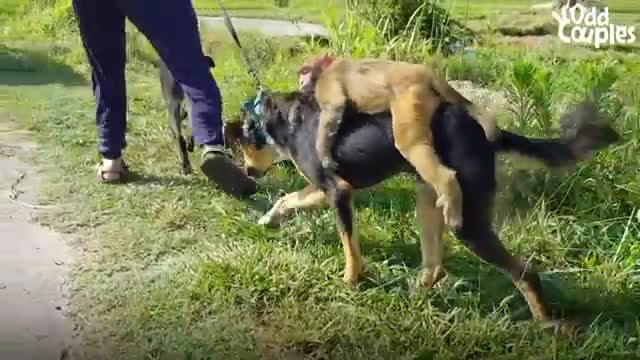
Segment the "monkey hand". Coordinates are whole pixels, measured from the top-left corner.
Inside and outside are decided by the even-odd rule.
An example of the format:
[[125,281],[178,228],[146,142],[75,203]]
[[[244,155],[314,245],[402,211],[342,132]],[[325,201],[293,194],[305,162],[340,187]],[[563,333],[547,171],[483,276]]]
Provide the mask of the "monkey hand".
[[462,224],[462,206],[456,201],[447,195],[442,194],[437,200],[436,206],[442,208],[443,210],[444,221],[447,226],[454,228],[459,228]]
[[323,168],[330,171],[333,171],[337,170],[337,164],[331,157],[327,156],[321,158],[321,164]]
[[443,212],[444,221],[446,225],[452,228],[458,228],[462,226],[463,217],[462,216],[462,201],[461,192],[457,192],[447,192],[440,194],[436,202],[436,206],[442,208]]

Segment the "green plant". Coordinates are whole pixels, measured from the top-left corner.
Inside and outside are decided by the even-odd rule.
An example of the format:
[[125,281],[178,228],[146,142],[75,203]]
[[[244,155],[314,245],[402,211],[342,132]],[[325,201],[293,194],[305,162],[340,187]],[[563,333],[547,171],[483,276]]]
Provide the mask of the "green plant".
[[469,51],[462,51],[457,54],[441,58],[436,64],[439,70],[445,74],[446,78],[456,80],[469,80],[478,85],[487,86],[494,84],[503,78],[507,70],[507,65],[511,59],[491,49],[482,48]]
[[549,135],[552,128],[555,114],[554,109],[555,97],[558,87],[556,76],[547,63],[532,57],[522,57],[515,60],[512,64],[505,79],[507,98],[509,102],[508,110],[514,116],[520,131],[530,128],[531,124],[536,123],[538,131],[545,135]]
[[424,39],[419,33],[419,29],[416,25],[419,18],[417,11],[414,17],[410,18],[401,34],[394,36],[389,36],[393,18],[388,14],[374,20],[363,19],[358,0],[351,0],[343,17],[339,17],[334,9],[330,9],[325,15],[326,26],[329,34],[328,41],[328,46],[332,53],[358,58],[367,56],[372,57],[385,57],[390,59],[423,62],[432,54],[437,51],[437,41],[433,39]]
[[535,110],[533,98],[533,93],[534,81],[537,71],[536,65],[532,62],[526,59],[518,59],[512,65],[507,82],[506,92],[509,103],[508,110],[514,117],[516,123],[520,131],[526,129],[529,123],[533,122],[535,115]]
[[76,31],[76,21],[71,4],[71,0],[36,0],[25,2],[15,9],[16,15],[9,22],[6,32],[9,37],[18,34],[22,37],[28,37],[43,36],[55,39],[63,38],[69,34]]
[[466,44],[472,40],[472,35],[470,31],[436,0],[365,0],[361,2],[357,0],[352,0],[348,3],[362,16],[369,21],[378,25],[383,20],[384,25],[381,29],[383,36],[388,40],[409,35],[420,40],[428,40],[434,43],[434,48],[444,48],[459,44]]

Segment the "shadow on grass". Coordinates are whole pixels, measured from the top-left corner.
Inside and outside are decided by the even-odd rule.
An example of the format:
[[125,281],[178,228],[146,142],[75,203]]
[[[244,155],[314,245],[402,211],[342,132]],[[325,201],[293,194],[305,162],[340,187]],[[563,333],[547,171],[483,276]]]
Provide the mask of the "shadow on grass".
[[86,85],[87,81],[69,66],[60,62],[54,61],[46,52],[36,50],[12,48],[6,46],[0,45],[0,85],[13,86],[45,85],[48,84],[61,84],[67,86],[73,86]]
[[[568,319],[588,327],[594,321],[607,324],[617,331],[632,331],[640,311],[640,297],[635,294],[633,289],[619,289],[613,292],[605,280],[600,281],[589,279],[589,284],[570,274],[545,274],[543,268],[537,267],[543,279],[544,295],[555,317]],[[469,307],[469,303],[475,303],[482,316],[489,316],[501,307],[506,307],[514,321],[530,319],[531,314],[523,297],[513,284],[509,275],[482,261],[465,249],[447,257],[445,261],[449,275],[449,280],[443,289],[426,291],[434,305],[446,312],[453,306]],[[415,235],[384,241],[371,234],[359,237],[363,252],[371,262],[385,262],[385,267],[407,266],[409,273],[369,274],[373,278],[363,280],[358,286],[362,289],[379,288],[386,292],[406,296],[413,291],[406,279],[409,274],[415,274],[421,264],[421,253]],[[549,193],[548,189],[562,179],[563,175],[555,175],[549,180],[543,171],[533,176],[530,171],[517,171],[507,175],[502,172],[497,205],[500,214],[496,214],[496,227],[500,226],[500,215],[507,219],[517,212],[523,215],[534,210],[535,202],[543,199],[549,203],[557,200],[563,196]],[[354,201],[356,209],[365,207],[396,214],[400,217],[413,215],[415,208],[415,190],[412,183],[387,182],[375,187],[357,192]],[[288,175],[273,177],[267,186],[272,191],[293,191],[301,189],[306,184],[291,165],[281,165]],[[314,235],[314,243],[336,247],[334,229],[323,228]],[[446,240],[460,244],[456,238]],[[514,254],[523,258],[523,254]]]
[[[607,326],[622,334],[633,334],[637,329],[640,311],[640,297],[635,289],[611,289],[607,284],[606,279],[590,279],[591,283],[586,285],[581,282],[578,275],[557,273],[546,273],[537,267],[543,283],[543,298],[549,307],[554,319],[563,319],[576,324],[581,331],[585,331],[594,323]],[[515,322],[532,320],[532,315],[523,296],[513,284],[508,274],[501,272],[492,266],[482,262],[469,253],[459,253],[455,256],[445,259],[448,275],[441,288],[435,289],[421,289],[430,300],[432,305],[446,313],[457,307],[474,307],[482,317],[488,317],[497,312],[504,311]],[[365,289],[377,288],[401,296],[407,296],[416,291],[411,283],[400,277],[393,275],[393,281],[384,281],[368,279],[362,281],[359,287]],[[380,276],[370,273],[375,278]]]
[[164,187],[177,186],[188,186],[193,184],[193,180],[189,178],[185,177],[177,176],[159,176],[151,175],[131,170],[129,170],[127,182],[138,185],[159,185]]

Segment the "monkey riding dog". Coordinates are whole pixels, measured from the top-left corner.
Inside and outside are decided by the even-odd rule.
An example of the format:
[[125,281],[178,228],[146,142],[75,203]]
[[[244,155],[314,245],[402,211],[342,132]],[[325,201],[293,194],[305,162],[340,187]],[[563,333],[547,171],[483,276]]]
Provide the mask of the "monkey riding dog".
[[[389,112],[370,114],[359,112],[352,107],[347,107],[332,150],[337,165],[336,172],[332,175],[324,169],[315,148],[320,109],[313,95],[299,92],[281,93],[265,91],[262,97],[261,119],[258,124],[229,123],[226,131],[229,141],[239,145],[244,155],[247,171],[259,176],[264,174],[271,165],[275,146],[288,155],[297,169],[309,183],[304,189],[285,195],[258,221],[264,225],[276,225],[293,210],[320,207],[328,202],[337,214],[337,231],[342,242],[345,257],[344,280],[349,286],[355,284],[361,275],[363,268],[359,243],[354,234],[352,194],[354,190],[371,187],[399,173],[409,173],[415,175],[417,188],[416,205],[422,256],[422,274],[420,285],[430,288],[445,276],[442,255],[443,214],[436,206],[436,194],[432,186],[424,182],[394,145],[393,130]],[[454,229],[456,235],[470,251],[483,260],[510,274],[514,285],[522,292],[535,318],[551,325],[561,325],[552,321],[550,312],[542,297],[541,280],[533,269],[528,268],[505,248],[492,228],[492,205],[496,192],[495,158],[497,152],[513,152],[540,162],[549,167],[570,166],[619,140],[617,133],[608,125],[598,122],[595,108],[587,103],[580,105],[563,119],[572,132],[562,139],[538,139],[528,138],[499,129],[499,133],[493,142],[488,141],[482,127],[470,114],[464,105],[442,102],[435,110],[433,119],[428,130],[432,132],[435,151],[445,165],[454,169],[463,193],[463,216],[461,226]],[[263,130],[273,140],[274,146],[258,141],[254,135]]]

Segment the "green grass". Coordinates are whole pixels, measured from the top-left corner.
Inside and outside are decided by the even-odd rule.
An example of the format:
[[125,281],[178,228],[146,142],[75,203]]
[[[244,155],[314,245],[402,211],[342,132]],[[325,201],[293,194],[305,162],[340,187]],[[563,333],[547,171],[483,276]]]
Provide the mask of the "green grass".
[[[530,57],[538,71],[551,70],[559,90],[550,93],[554,125],[563,106],[574,101],[588,84],[603,77],[606,62],[616,57],[618,78],[604,104],[614,114],[619,105],[625,108],[614,124],[623,134],[626,143],[607,149],[566,175],[541,171],[515,171],[509,163],[500,162],[500,189],[496,227],[506,246],[542,271],[547,299],[556,313],[574,316],[593,323],[575,342],[553,336],[526,320],[525,302],[506,276],[475,258],[454,237],[447,236],[447,264],[452,276],[447,287],[429,291],[414,289],[419,260],[412,185],[403,176],[357,195],[357,225],[371,278],[350,291],[340,281],[344,258],[330,209],[296,214],[277,230],[266,230],[255,223],[266,207],[234,200],[213,189],[199,173],[190,178],[179,176],[179,163],[169,136],[151,49],[140,35],[130,34],[127,78],[130,110],[127,159],[138,177],[127,185],[107,186],[97,183],[92,169],[97,161],[93,102],[85,63],[77,35],[61,31],[53,38],[45,32],[26,35],[16,24],[0,53],[0,108],[32,132],[42,147],[34,161],[48,179],[41,202],[58,206],[60,210],[40,216],[42,223],[73,234],[80,256],[72,277],[74,316],[82,328],[81,338],[86,359],[239,359],[267,358],[394,359],[640,359],[640,186],[639,169],[640,94],[635,88],[639,79],[640,62],[636,54],[563,57],[561,53]],[[478,80],[499,89],[513,83],[519,51],[487,46],[471,57],[442,60],[439,66],[455,78]],[[222,88],[225,117],[234,118],[242,98],[250,93],[251,81],[233,44],[204,37],[205,47],[218,64],[214,72]],[[280,44],[241,33],[245,46],[259,63],[265,84],[282,90],[295,85],[295,69],[302,59],[279,49]],[[258,198],[271,203],[285,192],[301,188],[305,182],[292,169],[281,166],[266,178]],[[524,133],[550,135],[534,122],[522,125]],[[517,128],[507,115],[499,114],[504,127]]]
[[[323,12],[327,7],[328,3],[338,7],[343,6],[344,0],[317,1],[311,0],[289,0],[288,5],[280,8],[274,0],[230,0],[222,2],[230,16],[237,17],[270,18],[304,21],[321,22]],[[219,16],[223,15],[216,0],[194,0],[194,5],[197,10],[199,15]]]

